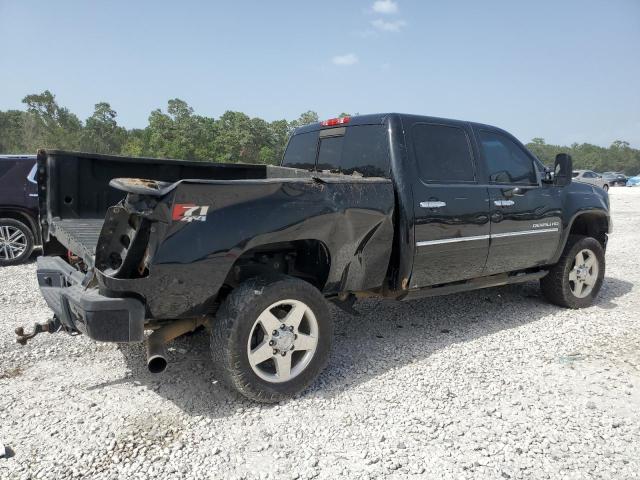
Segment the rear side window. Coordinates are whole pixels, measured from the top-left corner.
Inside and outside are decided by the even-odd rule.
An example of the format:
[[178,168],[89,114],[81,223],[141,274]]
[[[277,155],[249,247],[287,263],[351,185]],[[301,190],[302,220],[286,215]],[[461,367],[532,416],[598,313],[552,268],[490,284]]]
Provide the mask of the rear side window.
[[520,146],[505,136],[495,132],[481,130],[479,136],[482,149],[487,165],[490,182],[494,183],[517,184],[524,184],[528,185],[537,184],[537,177],[532,160]]
[[365,177],[389,177],[389,152],[386,127],[379,125],[362,125],[348,127],[344,129],[333,129],[337,132],[345,134],[331,137],[331,130],[323,131],[318,154],[317,169],[321,171],[328,171],[347,174],[359,174]]
[[311,170],[315,168],[315,164],[317,149],[318,131],[294,135],[290,140],[287,147],[282,164],[283,166],[287,167]]
[[475,182],[475,177],[470,143],[467,133],[461,128],[453,126],[426,124],[415,124],[412,128],[413,145],[421,179],[426,182],[448,183],[469,182]]

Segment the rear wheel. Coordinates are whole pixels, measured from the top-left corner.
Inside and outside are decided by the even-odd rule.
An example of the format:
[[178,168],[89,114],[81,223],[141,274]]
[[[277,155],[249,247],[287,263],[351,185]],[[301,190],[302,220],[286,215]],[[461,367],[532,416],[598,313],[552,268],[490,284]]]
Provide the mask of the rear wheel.
[[29,227],[20,221],[9,218],[0,218],[0,265],[14,265],[22,263],[29,257],[33,248],[33,235]]
[[602,285],[605,271],[605,262],[604,251],[601,244],[595,238],[580,236],[570,236],[564,251],[558,263],[552,267],[548,275],[541,279],[541,288],[545,297],[551,302],[564,307],[577,309],[591,306]]
[[607,184],[606,183],[603,187],[604,190],[607,191],[609,190],[609,185]]
[[281,275],[267,277],[257,277],[247,281],[230,293],[217,313],[212,326],[211,347],[215,370],[219,379],[252,400],[269,403],[289,398],[307,388],[327,364],[332,334],[332,322],[325,299],[317,289],[308,283],[298,279]]

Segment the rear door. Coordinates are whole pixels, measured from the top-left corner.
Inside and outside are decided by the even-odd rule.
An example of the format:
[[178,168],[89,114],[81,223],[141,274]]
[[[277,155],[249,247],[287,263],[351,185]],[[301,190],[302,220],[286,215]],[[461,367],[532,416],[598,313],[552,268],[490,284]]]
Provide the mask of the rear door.
[[560,188],[550,184],[541,184],[533,156],[514,138],[500,130],[482,127],[475,130],[488,182],[491,213],[491,242],[488,259],[483,274],[488,275],[524,269],[546,264],[553,256],[559,244],[561,231],[561,209]]
[[413,187],[415,230],[415,249],[413,270],[409,287],[421,287],[467,279],[480,276],[483,270],[488,253],[490,226],[488,189],[479,180],[476,157],[472,142],[472,132],[467,124],[460,122],[447,123],[439,120],[435,123],[417,120],[412,125],[405,125],[407,147],[414,162],[414,174],[410,181]]

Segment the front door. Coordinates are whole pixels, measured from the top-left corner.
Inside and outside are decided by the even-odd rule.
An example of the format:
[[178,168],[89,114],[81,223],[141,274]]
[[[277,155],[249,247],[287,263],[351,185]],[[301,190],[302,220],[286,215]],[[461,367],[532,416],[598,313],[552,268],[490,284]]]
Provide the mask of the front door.
[[490,228],[489,217],[489,201],[487,187],[479,182],[471,139],[472,132],[466,124],[461,122],[439,123],[418,122],[406,126],[407,146],[415,163],[415,174],[412,180],[414,204],[415,234],[415,249],[413,270],[409,286],[413,288],[434,285],[478,277],[482,273],[488,253]]
[[525,269],[546,264],[553,257],[559,244],[562,227],[560,189],[554,185],[542,184],[532,156],[514,139],[500,131],[489,129],[481,129],[476,132],[489,183],[491,230],[491,241],[488,258],[483,275],[488,275]]

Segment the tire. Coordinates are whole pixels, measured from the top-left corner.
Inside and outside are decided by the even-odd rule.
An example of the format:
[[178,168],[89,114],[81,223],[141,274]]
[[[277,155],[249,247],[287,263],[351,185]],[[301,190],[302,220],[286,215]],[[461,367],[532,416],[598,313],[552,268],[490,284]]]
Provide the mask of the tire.
[[[322,294],[310,284],[298,279],[282,275],[251,278],[230,293],[221,306],[212,322],[211,337],[211,350],[215,375],[223,383],[252,400],[265,403],[274,403],[290,398],[306,389],[326,366],[329,356],[333,330],[333,326],[327,303]],[[290,366],[287,374],[287,359]],[[295,327],[297,317],[301,319]]]
[[[592,305],[602,285],[605,272],[605,257],[603,247],[595,238],[576,235],[570,235],[563,253],[558,262],[540,282],[543,295],[550,302],[563,307],[575,309],[588,307]],[[578,254],[582,255],[582,265],[586,267],[577,266]],[[588,278],[591,285],[581,282],[581,278]]]
[[608,192],[609,188],[609,185],[607,184],[606,183],[603,187],[604,191]]
[[22,263],[28,259],[33,249],[34,241],[34,237],[30,228],[22,222],[11,218],[0,218],[0,266],[16,265]]

